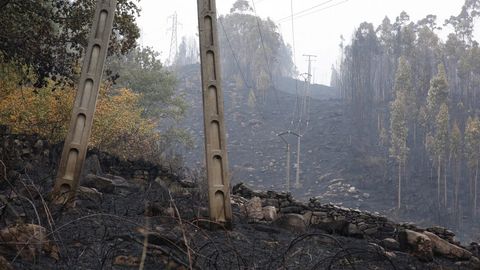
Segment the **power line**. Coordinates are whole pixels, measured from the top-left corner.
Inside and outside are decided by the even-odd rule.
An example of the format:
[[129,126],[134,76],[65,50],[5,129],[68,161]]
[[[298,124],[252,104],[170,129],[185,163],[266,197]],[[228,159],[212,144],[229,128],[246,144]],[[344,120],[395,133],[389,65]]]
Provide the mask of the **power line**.
[[345,3],[349,1],[350,0],[346,0],[342,1],[338,3],[328,6],[324,8],[307,13],[296,17],[295,19],[297,19],[314,14],[318,12],[326,10],[340,5]]
[[[293,16],[293,0],[291,0],[290,3],[291,12],[292,18],[291,22],[292,30],[292,42],[293,58],[295,69],[297,68],[296,55],[295,36],[295,30]],[[298,110],[299,101],[298,92],[298,80],[295,80],[296,101],[295,105],[293,109],[292,115],[292,119],[290,123],[289,129],[291,129],[294,124],[295,116],[295,111]]]
[[260,19],[256,11],[255,2],[256,1],[252,0],[252,5],[256,20],[257,24],[257,28],[259,33],[260,38],[266,63],[266,66],[269,73],[270,80],[272,84],[274,91],[275,96],[277,103],[278,104],[279,104],[279,100],[277,90],[275,86],[275,83],[273,79],[273,75],[271,70],[270,65],[266,51],[264,40],[260,25]]
[[226,38],[228,44],[234,59],[241,75],[243,81],[246,87],[249,89],[251,88],[247,82],[246,77],[243,72],[239,62],[229,38],[226,31],[224,27],[223,21],[221,19],[217,20],[219,21]]
[[296,16],[314,9],[321,6],[325,5],[331,2],[336,1],[334,0],[328,0],[321,3],[311,7],[298,12],[294,14],[293,13],[290,15],[280,19],[276,22],[284,21],[294,17],[295,16]]
[[[323,6],[336,0],[328,0],[319,4],[296,13],[277,20],[277,23],[280,23],[290,19],[293,18],[297,19],[302,17],[305,16],[334,7],[349,1],[350,0],[345,0],[341,2],[316,10],[315,9],[319,7]],[[313,12],[308,12],[311,11]]]

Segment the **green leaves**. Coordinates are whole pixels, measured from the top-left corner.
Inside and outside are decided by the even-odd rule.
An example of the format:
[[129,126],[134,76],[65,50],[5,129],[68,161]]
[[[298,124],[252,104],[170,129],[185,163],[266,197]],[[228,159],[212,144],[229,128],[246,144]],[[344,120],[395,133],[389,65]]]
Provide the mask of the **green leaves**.
[[466,151],[465,155],[468,161],[469,166],[474,167],[480,159],[480,121],[477,116],[476,118],[468,117],[465,133],[465,139]]
[[183,116],[186,109],[186,105],[182,97],[175,92],[176,80],[174,75],[165,69],[159,59],[157,58],[159,54],[152,49],[148,48],[136,48],[126,55],[112,57],[107,60],[107,66],[108,74],[112,77],[117,88],[126,88],[130,89],[136,93],[140,94],[139,104],[143,109],[143,115],[158,119],[165,118],[177,119]]
[[[72,67],[76,67],[86,45],[95,6],[96,0],[59,1],[47,0],[23,0],[21,1],[5,1],[0,10],[0,52],[4,54],[7,61],[15,60],[27,65],[34,69],[38,76],[36,86],[45,85],[47,77],[58,75],[70,80],[76,75]],[[140,11],[136,5],[137,0],[119,0],[117,4],[117,11],[114,24],[114,31],[109,50],[109,54],[122,54],[127,52],[135,46],[136,40],[139,36],[139,30],[135,22],[135,16]]]

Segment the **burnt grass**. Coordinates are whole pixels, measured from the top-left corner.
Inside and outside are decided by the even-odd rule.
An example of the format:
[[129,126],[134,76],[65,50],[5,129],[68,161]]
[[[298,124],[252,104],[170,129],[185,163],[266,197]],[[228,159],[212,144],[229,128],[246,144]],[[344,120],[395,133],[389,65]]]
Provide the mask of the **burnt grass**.
[[[124,178],[132,185],[127,189],[118,189],[98,195],[79,194],[75,209],[52,204],[49,199],[61,146],[52,146],[33,136],[8,135],[2,134],[0,172],[2,201],[0,205],[0,222],[2,229],[20,223],[38,224],[46,228],[47,238],[58,247],[58,259],[44,252],[38,252],[34,258],[22,258],[18,250],[27,247],[25,243],[13,248],[6,243],[0,243],[0,254],[6,258],[15,269],[138,269],[144,249],[146,245],[145,269],[376,269],[469,269],[450,260],[436,257],[433,262],[423,262],[405,251],[389,251],[379,246],[379,239],[364,237],[349,237],[336,232],[309,227],[304,231],[289,230],[264,222],[251,222],[242,212],[237,203],[233,206],[234,219],[232,228],[228,229],[208,221],[206,209],[207,200],[203,190],[201,177],[184,170],[173,171],[141,161],[123,161],[99,152],[91,152],[99,158],[103,175],[113,174]],[[138,171],[144,172],[139,178]]]
[[[451,207],[447,209],[439,208],[435,200],[436,194],[436,178],[431,176],[431,171],[416,171],[410,166],[409,178],[402,187],[402,208],[399,212],[396,208],[397,189],[396,164],[378,147],[373,147],[366,134],[359,140],[355,127],[355,122],[346,111],[345,105],[336,89],[314,84],[311,91],[312,95],[310,102],[309,125],[302,137],[300,187],[289,189],[296,198],[307,203],[310,197],[317,197],[326,203],[330,202],[347,207],[380,213],[398,222],[411,222],[426,227],[439,225],[450,228],[463,242],[480,241],[480,222],[468,216],[467,210],[456,213]],[[286,144],[276,135],[287,130],[297,131],[298,121],[296,109],[298,89],[301,97],[304,85],[302,81],[295,82],[291,79],[282,79],[276,82],[276,89],[270,89],[264,94],[257,91],[255,106],[249,102],[249,90],[237,85],[226,77],[224,86],[225,122],[227,130],[227,146],[231,179],[232,184],[246,183],[254,189],[263,190],[286,191]],[[179,88],[183,91],[189,106],[187,114],[182,124],[191,134],[195,143],[193,148],[184,151],[185,163],[190,167],[203,167],[203,130],[202,107],[199,67],[194,65],[181,68],[179,72]],[[293,136],[284,136],[291,146],[291,158],[290,179],[293,186],[296,177],[297,139]],[[469,190],[461,189],[460,196],[467,196]],[[347,192],[351,187],[355,188],[354,192]],[[468,209],[466,205],[461,208]]]

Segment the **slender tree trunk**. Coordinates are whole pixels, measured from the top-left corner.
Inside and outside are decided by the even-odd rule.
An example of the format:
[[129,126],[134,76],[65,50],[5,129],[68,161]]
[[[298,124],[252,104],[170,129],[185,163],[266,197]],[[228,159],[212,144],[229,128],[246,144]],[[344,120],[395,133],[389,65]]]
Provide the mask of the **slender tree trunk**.
[[444,205],[446,209],[448,205],[447,202],[447,196],[448,198],[447,193],[447,159],[445,159],[444,164],[445,162],[444,167]]
[[441,190],[440,186],[441,180],[441,157],[442,156],[438,155],[437,176],[437,203],[440,208],[441,202]]
[[476,217],[477,215],[477,190],[478,176],[478,172],[479,162],[477,159],[475,170],[474,187],[474,194],[473,199],[474,197],[473,208],[473,216]]
[[398,190],[397,199],[397,209],[400,209],[401,207],[401,173],[402,171],[401,166],[401,162],[399,159],[398,164],[398,187],[397,192]]
[[454,210],[458,215],[459,205],[458,199],[459,187],[459,166],[457,158],[455,158],[455,160],[453,170],[454,189]]
[[417,135],[416,137],[417,131],[417,125],[415,122],[413,125],[413,144],[415,149],[416,147],[416,141],[417,137],[416,139]]

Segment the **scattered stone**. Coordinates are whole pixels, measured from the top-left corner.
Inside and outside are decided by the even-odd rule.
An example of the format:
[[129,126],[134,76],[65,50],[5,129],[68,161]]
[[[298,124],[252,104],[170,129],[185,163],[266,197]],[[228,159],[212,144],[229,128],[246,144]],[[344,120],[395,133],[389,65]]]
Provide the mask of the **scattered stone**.
[[254,222],[262,220],[264,216],[261,201],[262,200],[258,197],[254,197],[248,201],[244,206],[244,213],[250,220]]
[[433,251],[437,254],[450,258],[458,259],[463,260],[467,260],[472,257],[472,253],[462,248],[452,244],[441,238],[435,234],[427,231],[425,231],[424,234],[429,237],[433,244]]
[[476,257],[472,256],[469,261],[469,266],[470,264],[471,269],[476,270],[480,270],[480,259],[479,259]]
[[110,194],[114,192],[115,188],[114,184],[112,180],[101,176],[92,174],[89,174],[85,177],[85,181],[84,186],[94,188],[103,193],[110,193]]
[[303,215],[304,218],[307,226],[311,224],[312,219],[313,215],[313,212],[311,211],[306,211]]
[[88,157],[87,157],[84,163],[84,164],[82,171],[82,175],[84,179],[88,174],[98,175],[102,175],[102,169],[100,163],[100,161],[97,155],[92,155]]
[[263,215],[265,220],[268,221],[272,221],[276,220],[277,216],[277,211],[275,207],[273,206],[266,206],[264,207],[263,208]]
[[306,230],[306,225],[305,220],[303,216],[299,214],[285,214],[276,219],[273,224],[281,228],[283,228],[291,231],[295,233],[304,233]]
[[400,232],[399,235],[400,245],[401,249],[407,249],[411,251],[413,255],[420,259],[420,260],[428,262],[433,261],[433,246],[432,242],[429,237],[424,234],[407,229]]
[[357,225],[349,223],[347,226],[347,235],[352,236],[360,236],[362,235],[362,231],[357,227]]
[[103,194],[94,188],[84,187],[85,186],[80,186],[78,189],[77,195],[77,199],[82,200],[89,200],[97,202],[100,202],[102,198]]
[[58,259],[58,248],[47,240],[45,227],[33,224],[22,224],[6,228],[0,231],[0,242],[6,243],[3,246],[11,249],[25,260],[30,261],[34,261],[40,253],[43,250],[53,258]]
[[384,248],[388,250],[399,251],[400,249],[400,245],[398,241],[392,238],[386,238],[382,240],[381,243]]
[[114,265],[122,266],[127,267],[138,267],[140,264],[140,260],[138,257],[130,256],[125,256],[121,255],[116,257],[115,258],[113,262]]

